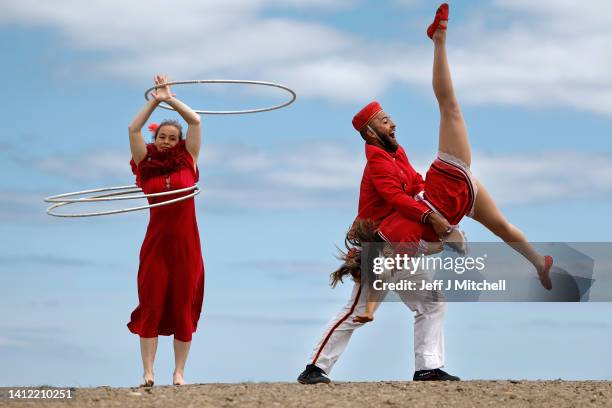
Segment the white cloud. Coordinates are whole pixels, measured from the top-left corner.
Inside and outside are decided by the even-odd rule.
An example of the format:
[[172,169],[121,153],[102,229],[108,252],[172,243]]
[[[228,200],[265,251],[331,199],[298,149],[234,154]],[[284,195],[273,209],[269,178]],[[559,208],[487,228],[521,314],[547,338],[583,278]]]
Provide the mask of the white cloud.
[[530,107],[534,106],[567,107],[612,115],[612,77],[608,74],[612,68],[612,56],[607,50],[612,49],[612,3],[602,0],[585,3],[553,0],[533,1],[497,0],[487,12],[493,19],[472,30],[466,29],[460,43],[452,43],[451,60],[460,97],[472,102],[482,104],[510,104]]
[[14,339],[6,337],[0,337],[0,348],[28,348],[32,345],[29,342],[17,339]]
[[300,63],[290,70],[276,68],[270,71],[270,76],[293,86],[300,97],[319,97],[339,102],[350,102],[363,99],[365,94],[371,98],[380,97],[391,83],[390,78],[381,71],[376,65],[352,59],[344,59],[332,57]]
[[347,44],[350,38],[338,30],[318,24],[279,17],[262,17],[261,13],[272,6],[288,9],[328,8],[333,9],[350,6],[352,1],[313,1],[293,0],[287,3],[274,0],[220,1],[183,0],[171,3],[160,0],[123,2],[107,1],[78,2],[67,0],[43,3],[27,0],[20,2],[8,2],[0,21],[56,27],[70,45],[82,50],[108,52],[108,58],[102,58],[100,69],[131,79],[159,71],[172,73],[175,77],[204,75],[217,72],[257,72],[262,67],[289,63],[294,60],[310,59],[336,52]]
[[[356,143],[349,145],[330,141],[315,140],[298,142],[295,146],[264,150],[245,145],[213,144],[207,146],[200,162],[204,202],[212,205],[237,208],[352,208],[356,206],[362,172],[365,161],[361,144]],[[474,175],[480,179],[500,205],[543,203],[552,200],[594,200],[612,196],[612,155],[601,153],[585,153],[565,151],[546,151],[510,154],[488,154],[477,151],[473,154],[472,166]],[[133,181],[125,153],[103,151],[82,153],[79,158],[61,157],[50,157],[33,164],[37,168],[83,184],[121,182],[129,183]],[[412,153],[413,166],[424,175],[428,167],[430,157]],[[40,207],[40,197],[33,195],[28,199],[35,199]],[[87,167],[87,172],[74,170]]]
[[545,202],[559,200],[593,200],[603,197],[609,197],[612,193],[612,156],[607,154],[568,152],[557,152],[552,151],[526,154],[498,155],[486,155],[478,152],[473,159],[473,169],[474,173],[491,193],[495,200],[503,205]]
[[[356,0],[316,1],[245,0],[217,1],[184,0],[170,4],[162,0],[121,2],[96,0],[88,2],[61,0],[50,2],[25,0],[17,2],[2,1],[3,9],[0,22],[57,28],[69,47],[98,53],[98,61],[74,68],[75,72],[141,81],[156,72],[170,72],[174,78],[235,77],[282,81],[297,89],[300,96],[322,98],[343,102],[366,96],[378,97],[398,82],[427,89],[430,85],[432,51],[428,40],[420,37],[409,43],[405,39],[384,42],[296,16],[294,11],[313,9],[335,11],[344,8],[367,7],[371,5]],[[449,51],[455,82],[461,101],[476,104],[508,104],[522,106],[567,107],[612,115],[612,53],[612,3],[602,0],[586,3],[552,0],[532,1],[494,0],[476,9],[468,9],[463,20],[452,19],[452,3]],[[431,5],[420,1],[397,0],[394,4],[421,10]]]
[[[282,208],[293,209],[316,208],[343,208],[353,206],[364,162],[361,146],[348,146],[326,141],[303,141],[295,146],[263,151],[243,146],[223,145],[208,146],[210,153],[204,153],[202,176],[202,183],[205,187],[202,194],[205,201],[214,205],[238,208]],[[250,162],[258,163],[256,166],[244,166]],[[238,161],[236,151],[241,151]]]
[[78,180],[113,179],[120,179],[124,177],[129,170],[129,164],[130,158],[129,154],[123,154],[113,151],[96,151],[94,152],[87,152],[76,157],[72,156],[49,156],[35,162],[34,166],[38,169],[46,173],[55,174],[71,180]]
[[17,221],[31,223],[38,223],[45,220],[44,210],[45,206],[43,200],[46,194],[42,192],[26,191],[15,189],[4,189],[0,191],[3,198],[0,202],[0,219],[4,222],[10,222]]

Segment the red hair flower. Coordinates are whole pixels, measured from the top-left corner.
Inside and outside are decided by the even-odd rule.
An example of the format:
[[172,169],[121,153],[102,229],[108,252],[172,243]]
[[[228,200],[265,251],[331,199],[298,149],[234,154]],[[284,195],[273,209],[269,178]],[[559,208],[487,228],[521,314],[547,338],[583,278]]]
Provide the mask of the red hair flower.
[[153,134],[156,132],[159,126],[157,123],[152,123],[148,126],[148,130]]

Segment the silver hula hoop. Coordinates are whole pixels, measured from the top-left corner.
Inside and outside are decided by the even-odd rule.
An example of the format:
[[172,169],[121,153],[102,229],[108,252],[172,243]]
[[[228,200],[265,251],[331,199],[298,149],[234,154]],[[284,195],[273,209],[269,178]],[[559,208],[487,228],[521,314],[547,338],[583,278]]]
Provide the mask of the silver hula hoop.
[[[288,92],[291,96],[290,100],[282,104],[269,107],[245,110],[225,111],[215,111],[195,110],[193,111],[199,114],[215,114],[219,115],[255,113],[269,111],[279,109],[288,106],[296,100],[297,96],[295,92],[286,86],[270,82],[246,80],[233,80],[214,79],[210,80],[196,80],[174,81],[152,87],[146,90],[144,95],[146,100],[148,101],[152,91],[160,87],[184,84],[220,83],[245,84],[266,86],[278,88]],[[162,102],[159,107],[170,110],[175,110],[172,107]]]
[[[48,197],[43,201],[53,203],[67,203],[88,202],[107,201],[124,200],[146,198],[162,196],[185,192],[197,189],[197,186],[193,186],[185,188],[157,193],[145,194],[135,196],[121,197],[115,197],[121,195],[139,193],[143,190],[135,186],[121,186],[117,187],[95,189],[63,194]],[[124,191],[96,196],[71,199],[67,197],[105,191],[122,190],[126,190],[129,189],[128,191]]]
[[[52,216],[73,218],[80,217],[88,217],[130,212],[158,207],[182,201],[194,197],[200,193],[200,188],[196,185],[190,187],[158,193],[147,194],[125,197],[113,197],[119,195],[141,193],[142,189],[132,185],[130,186],[124,186],[93,189],[56,195],[45,198],[45,202],[55,203],[46,209],[46,213]],[[180,192],[193,191],[191,194],[158,203],[123,209],[84,213],[68,214],[63,214],[54,212],[55,209],[63,206],[80,202],[87,202],[108,201],[147,198],[182,193]],[[98,195],[90,197],[80,198],[64,198],[78,195],[89,194],[108,191],[119,191],[114,193]]]

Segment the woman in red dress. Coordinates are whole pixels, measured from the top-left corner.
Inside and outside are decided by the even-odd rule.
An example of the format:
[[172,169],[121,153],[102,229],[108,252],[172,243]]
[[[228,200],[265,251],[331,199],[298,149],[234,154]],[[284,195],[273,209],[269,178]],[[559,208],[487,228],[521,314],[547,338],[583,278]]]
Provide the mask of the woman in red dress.
[[[144,372],[144,386],[151,386],[155,383],[153,367],[157,346],[158,335],[174,335],[175,369],[173,375],[173,385],[184,385],[184,369],[193,334],[196,330],[202,306],[204,285],[204,270],[194,200],[190,198],[179,202],[150,209],[150,219],[141,249],[138,276],[139,306],[133,311],[128,327],[131,332],[139,335]],[[131,164],[137,183],[146,194],[180,189],[192,186],[198,181],[197,161],[201,143],[201,127],[199,115],[175,97],[168,86],[162,86],[152,93],[152,97],[133,120],[128,129],[132,156]],[[186,138],[182,139],[182,127],[177,121],[164,121],[158,126],[151,125],[148,129],[154,132],[153,143],[147,145],[140,131],[160,102],[165,102],[177,111],[188,124]],[[191,192],[150,198],[149,203],[156,203],[192,193]],[[157,75],[154,80],[157,86],[168,82],[166,76]]]

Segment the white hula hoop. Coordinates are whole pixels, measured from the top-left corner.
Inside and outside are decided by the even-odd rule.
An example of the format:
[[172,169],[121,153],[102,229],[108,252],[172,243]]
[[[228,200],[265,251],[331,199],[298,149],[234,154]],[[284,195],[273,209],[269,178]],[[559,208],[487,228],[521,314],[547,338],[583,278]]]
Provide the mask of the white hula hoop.
[[[219,115],[255,113],[269,111],[279,109],[288,106],[296,100],[297,96],[295,92],[286,86],[270,82],[246,80],[233,80],[214,79],[210,80],[196,80],[174,81],[152,87],[146,90],[144,95],[146,100],[148,101],[152,91],[158,88],[168,85],[194,84],[217,83],[247,84],[252,85],[258,85],[279,88],[289,93],[291,96],[290,100],[282,104],[269,107],[245,110],[225,111],[215,111],[195,110],[193,111],[199,114],[215,114]],[[161,103],[159,107],[170,110],[174,110],[175,109],[165,103]]]
[[[112,197],[118,195],[142,193],[142,189],[134,185],[129,186],[108,187],[61,194],[48,197],[43,200],[54,204],[47,208],[46,213],[51,216],[71,218],[97,216],[113,214],[130,212],[158,207],[182,201],[194,197],[200,193],[200,188],[196,185],[185,188],[156,193],[125,197]],[[162,196],[180,193],[188,191],[194,191],[190,194],[158,203],[122,209],[95,212],[68,214],[63,214],[54,212],[55,209],[66,205],[82,202],[112,201],[117,200],[137,199]],[[114,193],[98,195],[90,197],[80,198],[64,198],[79,195],[96,193],[108,191],[119,191]]]
[[[154,197],[169,195],[193,190],[198,188],[197,186],[193,186],[175,190],[171,190],[163,192],[124,197],[114,197],[119,195],[139,193],[143,190],[136,186],[119,186],[121,187],[102,188],[62,194],[48,197],[43,201],[53,203],[69,203],[86,202],[109,201],[135,199]],[[126,188],[131,190],[120,192],[100,195],[96,196],[71,199],[66,197],[105,191],[125,190]]]

